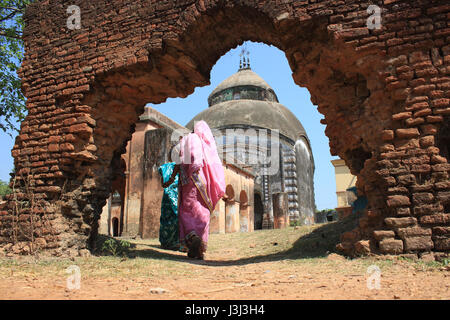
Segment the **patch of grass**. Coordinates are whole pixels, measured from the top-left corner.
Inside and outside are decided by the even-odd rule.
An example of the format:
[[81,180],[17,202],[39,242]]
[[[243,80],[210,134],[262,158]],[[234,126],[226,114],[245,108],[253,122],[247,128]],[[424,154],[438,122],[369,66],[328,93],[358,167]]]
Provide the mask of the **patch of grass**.
[[287,253],[290,255],[297,258],[305,258],[324,257],[331,253],[336,251],[335,247],[340,241],[340,237],[342,233],[352,230],[357,226],[359,218],[360,218],[358,214],[351,215],[340,221],[323,224],[317,227],[313,230],[300,237],[293,245],[292,249]]
[[96,242],[96,247],[95,254],[100,255],[108,255],[126,257],[130,256],[130,250],[134,245],[128,241],[120,239],[116,239],[108,236],[102,235],[98,235]]
[[131,245],[130,243],[124,240],[117,241],[114,239],[108,239],[103,243],[102,247],[102,251],[103,253],[110,254],[114,256],[120,256],[118,255],[124,256],[127,254]]
[[290,227],[301,226],[301,225],[300,221],[290,221]]

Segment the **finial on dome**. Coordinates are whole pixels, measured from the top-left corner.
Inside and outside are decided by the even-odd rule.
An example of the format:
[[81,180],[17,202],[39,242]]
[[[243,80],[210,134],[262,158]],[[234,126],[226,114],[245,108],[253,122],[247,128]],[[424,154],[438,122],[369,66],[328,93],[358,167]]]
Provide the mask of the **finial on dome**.
[[[246,48],[242,48],[242,50],[240,54],[240,62],[239,71],[244,70],[251,69],[250,67],[250,63],[249,52]],[[245,55],[247,55],[247,60],[245,56]]]

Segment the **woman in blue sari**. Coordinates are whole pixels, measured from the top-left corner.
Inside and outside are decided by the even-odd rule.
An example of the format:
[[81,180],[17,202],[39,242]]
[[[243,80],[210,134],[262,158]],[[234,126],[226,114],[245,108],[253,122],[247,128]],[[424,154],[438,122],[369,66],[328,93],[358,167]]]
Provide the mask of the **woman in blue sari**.
[[[178,173],[172,184],[165,188],[164,187],[164,192],[161,205],[161,210],[160,225],[159,238],[162,248],[176,250],[180,249],[178,214]],[[161,181],[163,185],[170,180],[176,164],[175,162],[169,162],[159,167],[158,171],[161,176]],[[169,152],[169,161],[171,161],[171,157]]]

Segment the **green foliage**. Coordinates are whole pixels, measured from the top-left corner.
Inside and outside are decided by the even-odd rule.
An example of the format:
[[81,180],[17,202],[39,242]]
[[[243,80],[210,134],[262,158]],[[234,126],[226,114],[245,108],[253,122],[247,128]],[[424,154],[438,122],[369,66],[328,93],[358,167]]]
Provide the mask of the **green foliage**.
[[23,16],[26,6],[33,0],[0,0],[0,129],[7,132],[11,135],[11,131],[17,130],[15,123],[24,119],[26,110],[25,105],[25,98],[21,90],[21,81],[17,74],[23,59],[23,46],[22,33],[24,25]]
[[101,249],[104,254],[106,254],[116,256],[126,256],[128,253],[131,246],[130,242],[123,240],[118,240],[111,238],[103,242],[102,249]]
[[328,212],[326,213],[331,212],[335,211],[335,209],[330,209],[326,208],[328,209],[318,210],[316,208],[315,213]]
[[0,180],[0,199],[2,198],[6,195],[12,193],[12,191],[9,186],[8,183],[5,182]]
[[334,221],[338,220],[338,215],[335,209],[329,209],[317,210],[316,208],[315,212],[315,216],[316,222],[324,222],[323,218],[324,219],[326,219],[328,221]]
[[290,221],[290,226],[293,227],[297,226],[301,226],[301,222],[299,221]]

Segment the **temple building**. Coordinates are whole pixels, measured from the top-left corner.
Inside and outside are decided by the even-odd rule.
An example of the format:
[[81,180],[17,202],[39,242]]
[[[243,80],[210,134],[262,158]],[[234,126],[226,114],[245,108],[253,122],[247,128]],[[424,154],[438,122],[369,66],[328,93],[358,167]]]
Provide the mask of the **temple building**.
[[254,229],[273,228],[277,213],[274,213],[274,202],[281,200],[280,196],[285,194],[288,208],[288,217],[290,221],[298,221],[302,224],[314,224],[315,205],[313,177],[314,175],[314,161],[309,139],[301,123],[289,109],[279,103],[277,95],[269,84],[252,70],[248,61],[244,60],[238,71],[218,85],[212,92],[208,99],[209,107],[193,118],[186,126],[191,131],[196,121],[205,120],[212,130],[217,142],[220,156],[227,161],[252,168],[255,173],[254,209]]
[[115,177],[112,186],[112,192],[102,212],[99,232],[112,236],[118,236],[150,238],[158,237],[161,202],[163,193],[157,168],[168,161],[168,155],[172,146],[178,141],[178,137],[192,131],[196,121],[204,120],[208,123],[215,137],[219,154],[223,162],[228,200],[220,200],[211,216],[210,233],[250,232],[256,229],[271,228],[281,228],[289,225],[289,221],[298,221],[302,224],[314,224],[315,203],[313,182],[314,168],[314,161],[309,140],[303,127],[299,121],[286,107],[279,103],[276,93],[261,77],[251,70],[249,63],[244,61],[236,73],[221,83],[210,95],[208,99],[209,107],[197,115],[184,127],[148,106],[136,125],[136,129],[119,163],[114,164]]

